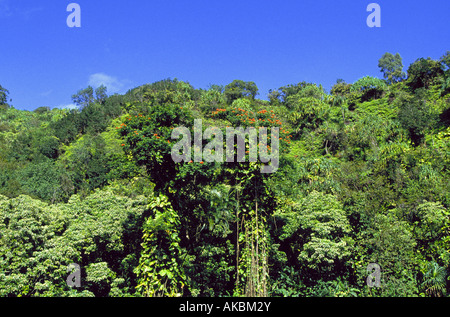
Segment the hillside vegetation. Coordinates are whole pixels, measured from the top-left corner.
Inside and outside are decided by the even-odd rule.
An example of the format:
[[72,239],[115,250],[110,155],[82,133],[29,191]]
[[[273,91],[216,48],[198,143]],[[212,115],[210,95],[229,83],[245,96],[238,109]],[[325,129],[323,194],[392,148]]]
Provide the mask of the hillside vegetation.
[[[123,95],[108,95],[105,87],[83,89],[73,96],[78,110],[39,108],[31,112],[10,107],[8,89],[0,87],[0,296],[274,296],[447,296],[450,285],[450,51],[439,60],[420,58],[404,71],[400,54],[385,54],[378,63],[384,79],[365,76],[351,84],[339,79],[328,93],[319,84],[302,82],[270,90],[268,100],[259,99],[256,83],[236,80],[224,87],[213,85],[207,89],[197,89],[186,82],[168,79],[134,88]],[[261,161],[250,162],[247,148],[244,162],[191,161],[176,163],[170,155],[176,141],[170,137],[176,127],[194,128],[194,119],[202,119],[204,129],[217,126],[225,134],[227,127],[279,127],[279,169],[274,173],[261,173]],[[72,288],[67,285],[68,267],[72,262],[81,266],[81,287]],[[373,272],[366,270],[371,262],[380,265],[381,277],[378,287],[369,287],[367,277]]]

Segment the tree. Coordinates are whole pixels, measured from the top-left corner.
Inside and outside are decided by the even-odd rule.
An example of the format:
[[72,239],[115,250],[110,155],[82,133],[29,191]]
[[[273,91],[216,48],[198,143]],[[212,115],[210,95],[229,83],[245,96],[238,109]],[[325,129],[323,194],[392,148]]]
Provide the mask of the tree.
[[309,273],[316,274],[335,274],[339,277],[339,270],[344,267],[345,259],[351,255],[352,245],[352,240],[349,236],[351,231],[351,228],[342,206],[335,196],[314,191],[292,207],[292,211],[284,212],[278,215],[285,219],[286,224],[283,228],[283,233],[280,237],[282,241],[291,245],[292,250],[294,250],[300,265],[304,267]]
[[33,144],[33,146],[37,151],[37,153],[39,153],[51,159],[55,159],[58,157],[59,153],[59,148],[60,142],[57,137],[50,135],[43,135],[45,136],[40,136],[40,138],[34,140],[35,144]]
[[378,78],[373,77],[369,76],[364,76],[366,77],[361,78],[355,82],[352,86],[350,90],[352,92],[357,92],[361,94],[361,101],[369,101],[369,100],[381,98],[386,88],[386,85],[384,81]]
[[122,113],[122,107],[124,104],[124,97],[121,95],[116,94],[106,98],[105,102],[102,105],[102,111],[104,114],[104,116],[111,118],[115,118],[119,117]]
[[208,90],[203,92],[200,98],[200,107],[202,111],[209,112],[226,105],[226,99],[223,93],[223,88],[224,87],[215,85],[216,86],[211,86]]
[[423,90],[418,90],[414,96],[408,95],[400,97],[398,101],[399,103],[399,107],[398,118],[402,126],[407,130],[412,141],[416,146],[421,143],[425,135],[426,130],[434,125],[437,119],[431,112],[430,107],[424,99]]
[[337,84],[334,84],[330,92],[332,96],[340,96],[344,97],[350,94],[350,90],[352,85],[347,83],[342,79],[338,79],[336,83]]
[[85,194],[95,189],[106,185],[107,181],[107,175],[111,169],[110,160],[106,153],[106,145],[102,135],[92,136],[88,134],[83,136],[69,146],[65,148],[65,152],[60,158],[60,163],[64,165],[65,168],[71,177],[76,192],[81,192]]
[[0,85],[0,109],[4,109],[9,107],[8,103],[7,105],[9,92],[8,90],[4,88]]
[[449,72],[450,70],[450,51],[448,51],[441,57],[440,61],[443,66],[444,71]]
[[77,123],[78,131],[83,134],[88,133],[96,134],[95,133],[103,132],[107,126],[109,122],[108,121],[108,117],[104,114],[105,106],[98,103],[95,103],[88,106],[89,107],[84,107],[77,117]]
[[39,107],[32,112],[34,112],[39,114],[43,114],[48,112],[51,111],[50,107]]
[[418,59],[414,63],[409,66],[408,71],[408,78],[406,82],[409,87],[413,90],[421,88],[427,88],[434,83],[444,74],[443,67],[440,61],[432,60],[429,56],[427,59],[423,58]]
[[55,136],[63,143],[67,145],[75,139],[79,133],[79,111],[76,109],[72,109],[70,110],[64,110],[65,112],[62,117],[58,120],[50,123],[50,127],[54,130]]
[[450,213],[446,209],[440,202],[430,202],[426,201],[417,207],[417,220],[415,229],[415,233],[420,241],[427,241],[425,240],[433,241],[437,240],[442,239],[445,232],[442,228],[446,225],[450,223]]
[[74,95],[72,97],[73,102],[81,108],[81,109],[90,105],[91,104],[95,101],[94,94],[94,89],[90,86],[86,87],[88,88],[79,91]]
[[149,205],[151,215],[147,219],[144,225],[142,243],[142,250],[139,264],[134,271],[138,276],[139,282],[137,287],[138,292],[147,297],[158,297],[162,296],[179,297],[183,295],[183,289],[186,283],[186,278],[182,268],[181,258],[182,254],[180,247],[179,229],[180,223],[179,217],[166,196],[161,195],[152,199]]
[[156,183],[156,191],[163,189],[167,189],[171,180],[176,176],[179,166],[172,158],[171,153],[172,141],[171,137],[172,133],[172,128],[179,126],[185,126],[192,123],[190,112],[175,105],[166,105],[162,106],[156,105],[150,108],[149,113],[145,116],[141,114],[127,117],[120,127],[116,127],[123,141],[123,149],[128,157],[132,158],[136,165],[144,168],[152,181]]
[[379,213],[370,219],[371,223],[369,228],[365,230],[363,234],[366,238],[360,242],[360,246],[366,250],[362,252],[364,260],[367,264],[362,267],[363,271],[359,273],[363,275],[364,282],[367,276],[367,272],[366,268],[368,263],[376,263],[382,268],[381,285],[380,291],[382,296],[413,296],[418,294],[417,283],[415,277],[417,272],[414,268],[417,263],[417,254],[415,251],[416,242],[412,234],[410,225],[405,221],[399,220],[397,216],[392,213],[384,214]]
[[441,61],[440,59],[444,72],[445,70],[445,75],[442,87],[441,88],[441,94],[442,96],[448,93],[450,93],[450,51],[447,51],[445,55],[441,57]]
[[102,105],[105,104],[106,100],[108,96],[107,95],[107,87],[103,85],[102,85],[97,88],[96,88],[95,92],[95,96],[96,102]]
[[422,284],[427,294],[433,297],[440,297],[446,295],[446,277],[447,275],[445,267],[441,267],[438,263],[434,262],[430,262],[428,266],[425,274],[424,275],[424,280]]
[[313,97],[319,99],[321,99],[325,94],[321,85],[319,86],[313,83],[308,83],[304,81],[293,85],[295,84],[291,84],[286,86],[281,87],[277,90],[269,90],[269,98],[272,104],[286,103],[289,97],[300,94],[299,98],[300,97]]
[[107,97],[107,86],[102,85],[95,89],[91,86],[79,91],[75,94],[72,97],[73,102],[77,105],[82,109],[95,103],[102,105],[106,102]]
[[[64,252],[53,252],[45,248],[46,244],[55,234],[56,229],[52,224],[54,216],[45,203],[23,196],[13,199],[9,199],[0,195],[0,229],[2,233],[0,237],[0,296],[31,296],[41,291],[44,282],[49,281],[54,291],[64,287],[52,283],[58,275],[59,264],[64,261]],[[46,252],[47,256],[43,256]]]
[[66,184],[68,177],[67,172],[50,160],[47,160],[41,163],[31,163],[21,170],[17,172],[17,178],[21,185],[24,192],[28,195],[42,200],[47,202],[56,203],[67,200],[73,192],[73,189],[70,183]]
[[379,61],[378,66],[383,74],[384,77],[390,85],[391,84],[403,80],[406,75],[403,71],[403,66],[402,59],[399,53],[397,53],[394,55],[390,53],[385,53]]
[[330,107],[324,101],[310,97],[299,97],[302,95],[298,94],[293,96],[290,96],[286,102],[286,106],[291,110],[291,114],[288,119],[288,121],[294,129],[295,134],[300,135],[303,129],[310,129],[312,130],[318,127],[328,116]]
[[[87,105],[77,110],[39,108],[35,111],[21,111],[11,107],[0,111],[0,296],[190,296],[194,297],[271,296],[448,296],[449,284],[445,271],[450,265],[450,193],[448,148],[450,113],[448,96],[438,94],[442,79],[449,78],[449,52],[439,60],[444,75],[433,74],[425,87],[411,89],[405,81],[390,85],[382,78],[364,77],[351,85],[339,79],[328,96],[319,84],[306,83],[284,86],[270,94],[271,102],[255,99],[243,81],[226,93],[235,101],[228,106],[224,87],[214,86],[207,90],[196,90],[187,83],[167,80],[140,87],[124,95],[107,96],[104,88],[88,90],[77,97]],[[262,161],[249,161],[255,150],[253,133],[232,136],[233,146],[224,154],[228,139],[219,138],[220,131],[225,135],[228,127],[255,128],[261,160],[267,147],[278,173],[262,174]],[[73,262],[81,267],[81,288],[71,288],[66,282],[67,268]],[[367,287],[368,267],[372,262],[381,266],[380,287]],[[180,126],[187,145],[182,148],[185,160],[179,163],[174,154],[181,146]],[[260,127],[279,128],[279,136],[267,135]],[[233,159],[225,163],[220,162],[221,153]],[[218,127],[217,134],[212,141],[211,127]],[[204,120],[200,130],[194,118]],[[205,155],[192,158],[192,152]]]
[[226,86],[225,85],[224,93],[226,97],[229,104],[232,104],[236,100],[242,98],[249,98],[254,99],[258,93],[258,88],[254,82],[245,82],[241,80],[235,80]]

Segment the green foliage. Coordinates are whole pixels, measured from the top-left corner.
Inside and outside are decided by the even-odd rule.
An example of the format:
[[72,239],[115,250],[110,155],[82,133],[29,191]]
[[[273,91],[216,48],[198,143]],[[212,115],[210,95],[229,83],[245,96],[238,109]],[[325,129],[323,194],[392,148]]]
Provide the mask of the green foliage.
[[[364,258],[364,263],[375,263],[379,264],[383,272],[381,282],[383,286],[379,291],[381,296],[401,296],[400,294],[404,294],[403,296],[416,296],[419,292],[417,282],[415,284],[414,267],[418,260],[414,251],[416,243],[412,235],[412,231],[409,224],[403,220],[399,220],[394,214],[390,213],[386,215],[382,214],[376,215],[371,222],[371,227],[365,232],[368,236],[364,243],[361,247],[366,249]],[[364,281],[368,273],[361,270],[361,280]],[[366,266],[361,268],[365,270]]]
[[181,107],[172,105],[166,106],[156,106],[152,107],[147,115],[140,114],[127,117],[121,125],[117,129],[124,142],[122,147],[126,154],[132,157],[137,166],[143,166],[156,185],[156,190],[167,188],[168,182],[175,177],[179,166],[173,161],[171,155],[172,129],[178,126],[182,126],[187,122],[191,123],[189,112]]
[[283,228],[283,233],[279,238],[293,244],[294,253],[299,261],[309,274],[338,274],[346,260],[351,255],[352,245],[352,240],[349,236],[350,230],[350,226],[342,206],[334,196],[314,191],[297,203],[293,205],[291,210],[280,213],[279,216],[285,219],[286,224]]
[[56,203],[68,200],[70,196],[74,193],[72,184],[69,179],[69,176],[66,171],[52,161],[48,160],[41,163],[28,165],[23,169],[15,173],[23,191],[28,195],[48,202]]
[[408,131],[411,139],[416,146],[423,140],[426,130],[434,125],[437,119],[433,114],[424,97],[422,93],[421,95],[422,90],[418,90],[415,96],[403,97],[399,98],[399,109],[398,118],[403,127]]
[[94,91],[93,87],[89,86],[88,87],[84,89],[77,92],[77,94],[74,94],[72,97],[73,102],[78,106],[82,108],[86,107],[94,103]]
[[277,91],[269,90],[269,99],[273,105],[277,105],[281,103],[282,104],[286,102],[290,96],[299,95],[300,98],[305,97],[312,97],[317,99],[321,99],[324,95],[324,92],[322,86],[317,86],[316,84],[304,82],[299,83],[294,85],[289,85],[281,87]]
[[108,262],[100,262],[98,263],[92,263],[87,266],[86,271],[86,281],[89,288],[95,291],[93,292],[101,296],[106,296],[109,292],[111,290],[111,286],[112,282],[115,278],[115,274],[108,266]]
[[440,297],[446,295],[446,279],[447,273],[445,267],[440,267],[438,263],[434,262],[430,262],[428,265],[427,270],[424,276],[424,280],[422,286],[425,290],[426,293],[433,297]]
[[[110,283],[117,277],[123,278],[123,289],[134,287],[134,274],[127,264],[136,260],[139,253],[137,246],[140,239],[139,235],[145,203],[142,198],[133,200],[117,196],[110,191],[102,191],[94,194],[82,202],[76,195],[66,204],[51,206],[24,196],[9,200],[0,195],[0,221],[2,234],[0,240],[0,261],[1,265],[0,290],[2,296],[68,296],[93,294],[97,296],[107,296],[111,287]],[[81,288],[75,294],[66,286],[67,268],[70,263],[79,263],[87,275],[82,274]]]
[[[403,80],[400,55],[385,54],[378,63],[387,81],[367,76],[350,85],[339,79],[328,95],[320,85],[302,82],[269,92],[269,101],[255,99],[258,91],[254,82],[235,81],[226,87],[213,85],[206,90],[196,89],[187,82],[167,79],[135,88],[122,95],[107,96],[105,87],[83,90],[73,97],[81,107],[75,110],[39,108],[32,112],[6,107],[7,91],[0,87],[0,139],[0,296],[98,297],[165,296],[221,297],[226,296],[320,296],[340,297],[383,296],[448,296],[450,257],[450,176],[448,100],[449,57],[448,53],[438,61],[420,59],[409,67],[407,81]],[[249,162],[250,147],[244,151],[245,162],[174,162],[171,156],[173,128],[184,126],[193,134],[193,119],[202,119],[204,129],[216,125],[224,134],[227,127],[278,127],[280,132],[279,168],[275,174],[261,174],[261,162]],[[71,262],[81,266],[81,288],[70,288],[66,282]],[[378,263],[381,268],[381,287],[368,287],[369,263]]]
[[156,197],[150,202],[149,207],[151,213],[149,217],[146,221],[143,228],[142,249],[139,265],[135,268],[139,281],[137,288],[138,292],[144,296],[151,297],[167,296],[176,297],[182,296],[186,278],[181,266],[181,259],[182,251],[180,248],[180,241],[178,232],[180,223],[178,216],[172,207],[166,196],[161,195]]
[[39,153],[50,159],[57,159],[59,155],[59,149],[60,143],[58,139],[54,136],[44,136],[44,137],[40,139],[38,143],[35,147]]
[[286,266],[280,269],[279,277],[274,281],[272,285],[273,289],[272,292],[272,296],[289,297],[299,297],[305,295],[302,289],[305,286],[302,284],[300,276],[293,267],[286,267]]
[[222,92],[223,88],[216,88],[212,87],[212,88],[205,92],[201,95],[200,104],[201,102],[200,109],[205,113],[213,111],[218,108],[222,108],[226,103],[226,98]]
[[62,117],[57,120],[50,123],[50,128],[54,130],[55,136],[63,143],[67,145],[76,139],[80,132],[79,127],[77,123],[77,119],[79,114],[79,110],[71,110],[65,112]]
[[102,84],[102,85],[97,88],[96,87],[95,93],[96,97],[96,101],[100,104],[105,104],[107,97],[107,87]]
[[93,87],[89,86],[86,88],[77,92],[77,94],[73,95],[72,98],[73,102],[82,109],[91,105],[97,103],[101,105],[105,104],[107,97],[107,88],[103,85],[102,85],[94,90]]
[[366,77],[361,78],[354,83],[350,89],[351,92],[356,92],[361,94],[361,101],[363,102],[381,98],[386,90],[386,84],[383,80],[369,76],[364,76]]
[[[57,254],[54,262],[45,262],[46,257],[42,256],[47,252],[46,247],[47,243],[55,234],[51,225],[51,214],[44,203],[37,202],[28,197],[24,196],[19,197],[10,201],[6,197],[0,196],[0,214],[1,220],[0,257],[1,261],[0,290],[2,296],[29,296],[43,288],[45,281],[50,279],[51,276],[46,276],[49,265],[53,270],[53,280],[62,272],[54,271],[59,268],[58,263],[61,257]],[[45,286],[51,287],[51,283]]]
[[5,109],[9,107],[8,103],[8,99],[9,91],[0,85],[0,109]]
[[446,54],[441,57],[440,61],[442,65],[442,69],[444,70],[444,74],[443,83],[441,89],[441,95],[443,96],[449,93],[450,93],[450,51],[447,51]]
[[105,148],[106,146],[105,141],[102,136],[95,136],[87,135],[82,137],[67,147],[63,148],[64,153],[60,158],[60,162],[68,173],[75,189],[76,193],[80,192],[86,194],[95,189],[106,185],[108,180],[107,175],[111,168],[109,164],[109,159]]
[[353,85],[349,84],[342,80],[338,80],[333,86],[330,92],[331,95],[335,96],[339,96],[344,97],[350,94],[350,90],[352,86]]
[[175,79],[166,79],[151,84],[147,84],[131,90],[124,96],[125,102],[124,108],[128,112],[147,114],[148,109],[148,105],[156,105],[175,104],[187,106],[194,100],[198,100],[200,96],[198,91],[193,88],[191,84]]
[[379,61],[378,66],[383,74],[384,77],[390,85],[391,84],[403,80],[406,75],[403,71],[403,66],[402,59],[399,53],[397,53],[394,55],[390,53],[385,53]]
[[450,93],[450,77],[447,77],[443,82],[441,89],[441,95],[443,95],[443,96]]
[[444,71],[448,72],[450,68],[450,51],[447,51],[441,58],[440,60],[443,65],[444,69]]
[[438,81],[443,74],[442,64],[439,61],[433,60],[429,57],[427,59],[423,58],[418,59],[414,63],[409,66],[408,71],[408,78],[406,82],[409,87],[413,90],[421,88],[428,88],[434,83]]
[[232,104],[236,100],[242,98],[249,98],[254,99],[258,93],[258,88],[254,82],[245,82],[241,80],[234,80],[233,82],[224,87],[224,94],[227,100],[228,104]]
[[424,202],[417,207],[416,218],[416,227],[414,231],[420,241],[428,240],[435,241],[441,238],[444,233],[442,229],[449,223],[450,219],[450,212],[447,211],[445,207],[443,207],[441,203],[433,202]]
[[348,281],[342,280],[342,278],[338,278],[338,279],[330,281],[324,282],[322,280],[318,282],[315,286],[310,289],[309,296],[316,297],[358,297],[362,291],[359,289],[351,286]]
[[294,131],[297,136],[301,134],[304,129],[312,130],[316,128],[323,122],[327,119],[330,108],[330,106],[323,101],[312,97],[301,97],[301,94],[290,96],[287,100],[287,105],[288,109],[292,111],[290,115],[288,120]]

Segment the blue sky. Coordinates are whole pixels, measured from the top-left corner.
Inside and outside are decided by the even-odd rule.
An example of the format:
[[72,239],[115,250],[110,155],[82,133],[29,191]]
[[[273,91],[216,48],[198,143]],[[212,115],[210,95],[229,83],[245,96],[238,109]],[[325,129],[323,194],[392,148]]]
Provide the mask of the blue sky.
[[[446,0],[377,0],[283,0],[277,1],[255,0],[157,0],[108,1],[104,0],[41,0],[0,0],[0,85],[9,90],[14,108],[32,110],[40,106],[63,107],[72,104],[71,96],[79,90],[91,85],[107,84],[109,93],[125,93],[128,89],[167,78],[176,78],[190,83],[196,88],[206,89],[210,84],[226,85],[235,79],[255,82],[260,90],[259,98],[266,99],[269,90],[303,81],[321,83],[328,91],[339,77],[351,83],[366,75],[381,77],[378,67],[378,59],[386,52],[401,53],[405,69],[419,57],[440,58],[450,47],[450,21],[448,17],[450,1]],[[69,14],[66,10],[68,3],[77,2],[81,8],[81,28],[69,28],[65,22]],[[365,22],[369,14],[365,9],[373,1],[381,6],[381,28],[369,28]]]

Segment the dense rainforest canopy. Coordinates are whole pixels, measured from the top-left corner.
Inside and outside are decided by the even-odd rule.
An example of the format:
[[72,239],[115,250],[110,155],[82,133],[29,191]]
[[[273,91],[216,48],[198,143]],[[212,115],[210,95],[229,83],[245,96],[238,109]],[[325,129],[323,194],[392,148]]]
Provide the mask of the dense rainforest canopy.
[[[300,82],[271,90],[267,100],[257,99],[259,92],[255,83],[236,80],[225,86],[212,85],[207,89],[197,89],[186,82],[168,79],[135,88],[122,95],[108,95],[105,87],[83,89],[73,96],[77,110],[40,108],[30,112],[12,108],[8,90],[0,85],[0,296],[121,296],[270,296],[274,297],[311,296],[447,296],[449,290],[450,256],[450,51],[439,60],[420,58],[404,71],[400,55],[387,53],[378,62],[384,79],[365,76],[351,84],[339,78],[329,93],[315,83]],[[192,161],[176,163],[170,155],[176,141],[171,138],[172,130],[179,127],[193,128],[195,118],[203,120],[203,128],[256,127],[279,128],[279,169],[274,173],[260,173],[261,162],[240,161],[230,162]],[[80,287],[70,287],[67,282],[72,262],[81,268]],[[379,283],[370,283],[369,264],[377,264],[381,272]]]

